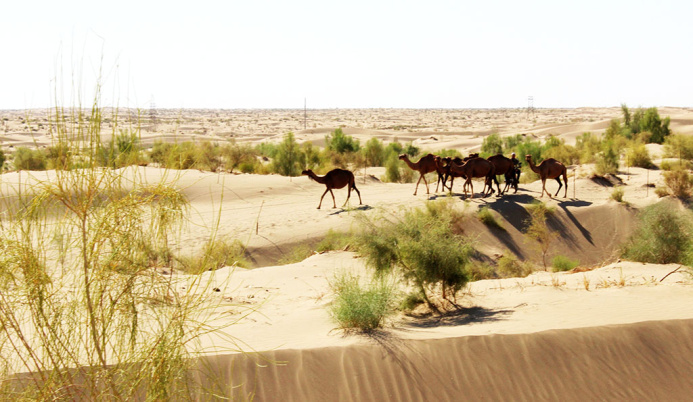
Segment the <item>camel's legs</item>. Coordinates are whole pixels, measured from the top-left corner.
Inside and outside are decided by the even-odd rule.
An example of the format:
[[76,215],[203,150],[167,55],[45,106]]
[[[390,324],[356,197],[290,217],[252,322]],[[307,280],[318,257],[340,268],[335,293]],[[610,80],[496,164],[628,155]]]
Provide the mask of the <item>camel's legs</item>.
[[545,188],[545,180],[546,179],[542,180],[542,191],[540,197],[541,198],[543,198],[544,193],[546,192],[546,193],[551,199],[551,196]]
[[327,189],[326,190],[321,197],[319,205],[317,208],[318,209],[322,208],[321,207],[322,202],[324,197],[330,189],[329,188]]
[[328,189],[331,195],[332,195],[333,201],[333,208],[337,208],[336,206],[336,202],[334,194],[331,188],[329,189]]
[[423,177],[423,175],[420,175],[420,176],[419,180],[418,180],[416,185],[414,194],[412,195],[416,195],[418,190],[418,186],[420,182]]
[[[558,181],[559,187],[554,197],[557,196],[562,186],[562,181],[561,183],[560,177],[557,177],[556,179],[557,183]],[[567,191],[567,181],[566,183],[566,193]]]
[[353,187],[353,188],[357,193],[359,197],[359,205],[362,205],[362,201],[361,197],[360,192],[356,187],[355,184],[351,186]]

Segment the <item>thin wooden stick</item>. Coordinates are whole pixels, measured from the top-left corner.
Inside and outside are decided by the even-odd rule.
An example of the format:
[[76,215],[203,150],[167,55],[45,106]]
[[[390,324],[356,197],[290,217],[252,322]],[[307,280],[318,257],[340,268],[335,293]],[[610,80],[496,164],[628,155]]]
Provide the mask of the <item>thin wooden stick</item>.
[[674,273],[679,270],[682,266],[683,265],[679,265],[679,267],[678,267],[674,270],[670,272],[661,279],[660,282],[661,282],[670,275]]

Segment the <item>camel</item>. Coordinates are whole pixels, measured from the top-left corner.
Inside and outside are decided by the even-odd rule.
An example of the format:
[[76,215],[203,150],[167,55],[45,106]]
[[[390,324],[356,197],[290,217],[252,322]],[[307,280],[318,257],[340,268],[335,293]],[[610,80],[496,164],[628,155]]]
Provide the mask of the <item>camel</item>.
[[[485,184],[482,193],[484,197],[491,194],[493,190],[492,185],[492,181],[495,174],[495,169],[493,164],[487,160],[482,158],[476,157],[468,160],[462,165],[451,163],[450,166],[450,172],[455,175],[467,177],[464,187],[465,199],[467,195],[467,186],[469,186],[471,190],[471,198],[475,197],[474,196],[472,180],[474,178],[485,177]],[[492,191],[486,194],[486,186]]]
[[[449,191],[452,191],[452,187],[454,183],[454,177],[461,177],[466,180],[467,177],[461,174],[455,174],[451,172],[451,164],[462,165],[467,161],[471,159],[480,157],[478,153],[473,153],[468,156],[464,158],[456,157],[446,157],[441,159],[445,164],[444,169],[445,169],[443,182],[446,183],[450,179]],[[463,187],[465,190],[467,186],[466,182]]]
[[449,164],[449,158],[443,158],[437,155],[433,157],[436,164],[436,170],[438,174],[438,179],[435,192],[437,193],[441,181],[443,190],[444,192],[447,187],[452,191],[452,183],[448,187],[446,184],[449,171],[446,165],[446,160],[448,161],[447,164]]
[[346,205],[350,197],[351,191],[352,189],[356,191],[359,197],[359,205],[363,204],[362,203],[360,192],[355,185],[355,179],[353,174],[351,171],[337,168],[330,171],[325,176],[318,176],[310,169],[302,171],[302,175],[306,175],[311,179],[318,183],[326,185],[326,189],[321,197],[319,205],[316,209],[320,209],[324,197],[328,191],[331,193],[333,200],[334,208],[337,208],[334,194],[333,194],[332,189],[340,189],[348,185],[348,195],[344,204]]
[[559,188],[554,196],[557,196],[562,186],[560,176],[563,176],[565,183],[565,187],[564,198],[567,197],[568,182],[567,177],[567,169],[562,163],[552,158],[545,159],[538,166],[534,165],[530,155],[526,155],[526,159],[532,171],[540,175],[542,183],[542,192],[540,198],[544,196],[544,191],[551,199],[552,197],[549,192],[545,188],[547,178],[548,179],[556,179],[559,185]]
[[[399,155],[399,159],[404,161],[411,169],[419,172],[420,174],[419,180],[417,182],[415,189],[414,195],[416,195],[418,190],[418,186],[422,178],[423,179],[427,189],[427,194],[430,194],[428,184],[426,180],[425,175],[432,172],[437,171],[437,165],[435,161],[435,155],[429,153],[421,158],[418,162],[414,163],[410,161],[407,154],[403,154]],[[440,173],[439,175],[439,181],[440,179]]]
[[[493,180],[497,187],[499,196],[504,194],[507,190],[511,183],[506,178],[506,182],[503,191],[501,191],[497,177],[499,175],[506,176],[510,172],[514,172],[515,170],[514,165],[510,159],[506,157],[501,154],[497,154],[486,159],[493,164],[495,169],[495,175],[493,176]],[[517,192],[517,188],[515,185],[515,193]]]

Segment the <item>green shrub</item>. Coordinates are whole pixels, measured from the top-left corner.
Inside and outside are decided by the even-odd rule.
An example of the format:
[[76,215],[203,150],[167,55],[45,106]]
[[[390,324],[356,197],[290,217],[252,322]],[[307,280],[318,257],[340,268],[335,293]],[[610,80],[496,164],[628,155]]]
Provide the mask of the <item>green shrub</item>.
[[491,211],[489,207],[482,207],[477,214],[479,220],[487,226],[499,229],[505,231],[505,229],[496,219],[494,215]]
[[305,163],[305,156],[296,141],[293,133],[289,132],[284,137],[284,139],[277,148],[276,154],[273,161],[273,171],[284,176],[298,176],[302,170],[301,168]]
[[13,158],[13,162],[15,170],[45,170],[47,165],[45,152],[38,149],[34,150],[24,147],[20,147],[15,150]]
[[620,203],[623,202],[624,191],[622,186],[621,186],[614,188],[614,189],[611,194],[611,199],[615,201]]
[[355,139],[351,136],[344,134],[342,128],[336,128],[331,134],[326,136],[325,139],[326,147],[327,149],[341,154],[349,152],[355,152],[359,151],[360,147],[359,141]]
[[689,264],[693,261],[689,260],[693,246],[692,238],[693,234],[693,218],[690,211],[680,209],[678,205],[670,202],[660,202],[645,208],[639,213],[637,227],[631,236],[622,247],[622,256],[627,259],[635,261],[664,264],[669,263],[680,263]]
[[329,309],[331,316],[341,329],[354,329],[366,332],[370,332],[383,326],[386,319],[396,312],[396,294],[394,286],[384,277],[371,280],[369,284],[362,286],[359,277],[348,274],[343,274],[335,277],[330,284],[331,291],[336,295]]
[[481,157],[486,157],[494,155],[503,153],[503,148],[502,141],[498,133],[493,133],[483,139],[480,151]]
[[407,312],[409,312],[413,310],[420,305],[425,303],[424,299],[420,292],[412,292],[407,294],[404,298],[400,304],[400,310]]
[[664,151],[665,157],[672,158],[678,158],[686,160],[693,160],[693,136],[677,134],[676,135],[672,135],[666,138],[664,144]]
[[392,154],[386,162],[386,171],[383,181],[387,182],[396,183],[401,182],[402,178],[401,164],[396,154]]
[[428,288],[435,285],[441,287],[443,299],[454,300],[457,293],[469,280],[469,273],[466,269],[473,251],[470,242],[453,232],[453,219],[455,215],[450,206],[446,207],[431,207],[427,210],[417,209],[406,211],[402,219],[394,220],[381,219],[374,222],[364,215],[359,215],[361,226],[356,236],[356,245],[359,252],[365,256],[366,264],[381,273],[396,268],[402,277],[418,289],[432,308],[437,308],[428,296]]
[[578,266],[579,262],[576,260],[572,260],[567,257],[560,255],[556,255],[552,260],[552,266],[554,272],[569,271]]
[[527,224],[526,235],[537,242],[537,249],[541,252],[543,265],[545,270],[547,269],[546,258],[553,235],[546,222],[548,215],[552,213],[552,210],[548,208],[545,204],[539,201],[534,201],[529,208],[530,217],[528,219]]
[[316,247],[316,251],[321,252],[335,250],[340,250],[344,249],[353,241],[351,233],[338,232],[330,229],[324,238],[320,241]]
[[645,145],[641,143],[635,143],[630,147],[629,147],[626,153],[627,162],[629,166],[645,168],[649,169],[654,166],[651,159],[648,151]]
[[278,258],[277,265],[285,265],[300,262],[311,256],[314,253],[311,247],[305,244],[302,244],[292,248],[289,253],[284,254],[279,260]]
[[491,265],[486,263],[480,263],[479,262],[470,264],[467,268],[470,277],[470,281],[476,281],[488,279],[495,279],[499,277],[498,273],[497,273],[495,268]]
[[617,152],[611,147],[607,147],[604,151],[597,154],[596,161],[595,171],[598,175],[615,174],[618,172],[619,164],[619,157]]
[[498,273],[503,277],[525,277],[532,273],[533,270],[531,264],[527,263],[520,262],[515,256],[510,254],[511,255],[503,255],[498,261]]
[[691,197],[691,190],[693,187],[693,179],[687,170],[679,169],[675,169],[670,171],[665,171],[663,174],[665,184],[670,194],[681,199],[687,199]]
[[181,257],[178,259],[183,271],[194,274],[198,274],[207,271],[215,270],[227,266],[232,265],[240,267],[249,267],[250,265],[246,258],[246,251],[245,247],[240,241],[236,240],[231,241],[218,239],[214,239],[207,242],[196,255],[189,257]]

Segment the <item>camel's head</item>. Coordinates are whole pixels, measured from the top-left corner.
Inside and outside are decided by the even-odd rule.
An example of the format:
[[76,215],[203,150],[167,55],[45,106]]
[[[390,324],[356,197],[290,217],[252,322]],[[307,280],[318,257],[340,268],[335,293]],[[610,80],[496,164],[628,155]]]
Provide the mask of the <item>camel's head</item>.
[[310,175],[311,172],[312,174],[312,170],[308,169],[307,170],[303,170],[301,174],[304,175]]
[[529,162],[530,160],[531,162],[531,156],[532,155],[528,154],[525,156],[525,160]]
[[408,155],[406,154],[400,154],[398,158],[400,160],[408,159]]

